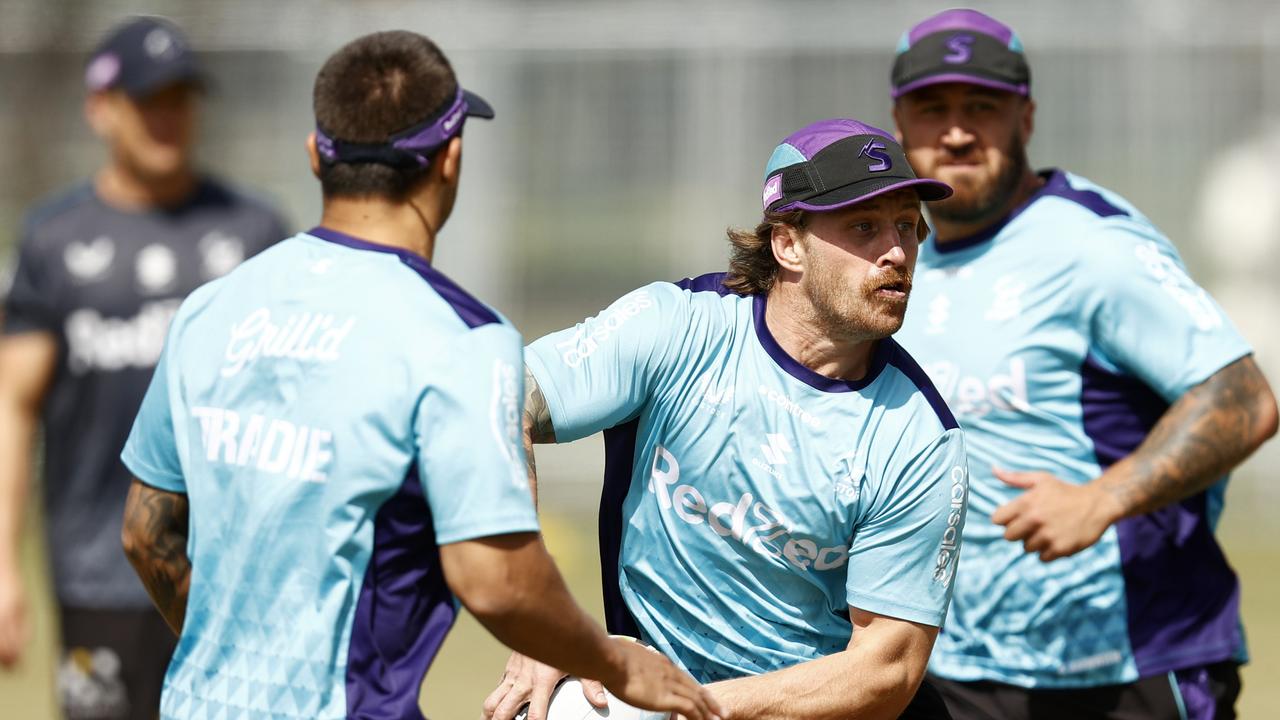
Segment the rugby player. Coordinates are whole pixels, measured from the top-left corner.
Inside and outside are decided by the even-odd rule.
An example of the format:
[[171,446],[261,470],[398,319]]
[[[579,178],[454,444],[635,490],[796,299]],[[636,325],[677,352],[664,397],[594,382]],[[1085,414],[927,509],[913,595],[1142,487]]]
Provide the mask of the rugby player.
[[[654,283],[626,295],[597,316],[526,347],[526,441],[533,483],[532,442],[568,442],[603,430],[607,452],[600,521],[604,594],[610,631],[640,637],[712,687],[729,718],[894,718],[912,700],[946,611],[964,516],[967,480],[963,438],[951,414],[916,363],[892,338],[906,311],[919,239],[924,235],[920,201],[949,196],[946,184],[916,178],[891,135],[851,119],[813,123],[785,139],[768,161],[763,188],[764,219],[754,231],[730,231],[730,271],[672,283]],[[563,673],[514,655],[501,684],[484,703],[485,717],[509,720],[526,701],[530,720],[545,718],[548,694]],[[587,698],[602,706],[597,684],[583,683]]]
[[43,426],[43,504],[61,641],[58,692],[64,718],[152,718],[174,642],[120,550],[121,518],[130,478],[117,459],[160,353],[166,328],[181,299],[199,285],[218,276],[285,235],[277,213],[196,169],[193,156],[203,72],[185,37],[175,25],[158,17],[136,17],[123,22],[104,37],[87,63],[85,111],[89,124],[108,149],[106,162],[92,179],[40,205],[28,215],[20,237],[14,281],[6,299],[0,350],[0,666],[17,663],[28,640],[26,596],[18,566],[21,517],[26,509],[37,425]]
[[915,172],[953,185],[954,196],[928,206],[935,230],[920,249],[917,294],[899,338],[921,361],[966,431],[971,461],[973,502],[965,534],[965,571],[957,580],[953,608],[930,665],[956,718],[1195,718],[1230,718],[1239,688],[1238,665],[1246,651],[1239,618],[1239,584],[1213,535],[1222,507],[1227,473],[1276,431],[1276,402],[1247,345],[1218,306],[1189,276],[1175,248],[1136,208],[1115,194],[1063,169],[1031,170],[1026,151],[1036,116],[1023,44],[1008,26],[973,10],[949,10],[911,27],[901,40],[892,73],[893,115]]
[[491,632],[513,648],[585,674],[603,673],[614,693],[634,704],[699,719],[716,717],[708,694],[666,659],[631,642],[612,640],[572,600],[541,541],[523,467],[521,337],[506,321],[435,269],[430,261],[458,190],[465,119],[494,116],[487,102],[459,87],[448,60],[429,39],[411,32],[386,32],[360,37],[331,56],[317,75],[313,96],[317,128],[307,141],[310,160],[324,192],[321,226],[282,242],[230,274],[197,290],[178,310],[158,368],[121,457],[133,473],[123,536],[125,550],[180,641],[166,677],[160,710],[163,718],[415,718],[421,681],[457,614],[456,595]]

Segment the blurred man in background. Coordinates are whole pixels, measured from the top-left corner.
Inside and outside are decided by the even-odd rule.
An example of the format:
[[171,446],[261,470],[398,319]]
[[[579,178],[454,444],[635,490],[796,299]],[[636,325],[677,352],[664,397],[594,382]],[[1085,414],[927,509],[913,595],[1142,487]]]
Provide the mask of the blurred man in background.
[[[763,180],[763,220],[752,230],[730,231],[730,271],[672,283],[654,283],[624,296],[601,314],[528,345],[525,440],[533,479],[532,443],[571,442],[603,430],[607,451],[600,524],[604,594],[610,631],[643,638],[710,686],[731,718],[898,718],[941,718],[945,713],[934,691],[915,694],[950,597],[966,496],[965,443],[952,415],[913,359],[894,341],[911,291],[917,246],[925,233],[920,200],[946,198],[948,186],[914,176],[899,145],[886,132],[853,120],[833,119],[811,124],[792,134],[771,153]],[[516,656],[485,706],[485,718],[509,720],[527,700],[530,720],[545,718],[546,698],[563,673]],[[603,705],[591,682],[582,684],[591,702]]]
[[124,545],[146,587],[181,640],[165,681],[161,710],[163,718],[420,718],[418,690],[462,603],[502,642],[550,662],[604,675],[612,690],[631,703],[700,720],[714,720],[707,693],[668,660],[632,642],[612,639],[573,601],[540,538],[521,447],[521,338],[513,326],[430,264],[459,189],[466,118],[494,116],[486,101],[460,87],[448,60],[434,43],[415,32],[395,31],[365,35],[332,54],[317,75],[313,97],[317,128],[307,145],[324,194],[321,226],[282,242],[182,303],[122,458],[136,476],[126,506]]
[[5,302],[0,354],[0,664],[17,663],[29,640],[28,598],[20,576],[18,546],[31,478],[37,424],[44,429],[44,504],[56,598],[60,607],[63,654],[57,681],[66,718],[154,718],[163,673],[174,642],[120,550],[121,517],[130,477],[117,458],[158,358],[169,320],[182,298],[195,287],[226,272],[284,234],[278,214],[194,169],[193,158],[198,104],[205,77],[181,31],[164,19],[138,16],[112,29],[93,53],[85,73],[87,120],[108,149],[108,160],[93,178],[30,212],[20,237],[16,271]]
[[920,251],[918,291],[900,338],[918,356],[966,430],[973,478],[971,513],[964,532],[964,572],[959,575],[950,617],[930,664],[954,716],[961,719],[1233,718],[1245,648],[1239,620],[1239,584],[1215,539],[1227,474],[1276,431],[1276,403],[1246,344],[1214,301],[1190,279],[1175,248],[1143,215],[1117,195],[1063,170],[1032,171],[1025,151],[1035,122],[1029,70],[1019,38],[1008,26],[973,10],[949,10],[913,26],[902,38],[892,73],[894,115],[908,157],[919,174],[952,184],[954,196],[928,205],[935,230]]

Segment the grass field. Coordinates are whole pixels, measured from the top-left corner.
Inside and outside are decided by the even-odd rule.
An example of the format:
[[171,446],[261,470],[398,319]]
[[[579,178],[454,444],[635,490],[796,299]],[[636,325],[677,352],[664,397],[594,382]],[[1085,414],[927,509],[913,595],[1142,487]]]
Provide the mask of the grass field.
[[[1265,539],[1244,534],[1224,537],[1228,553],[1245,584],[1245,621],[1249,632],[1253,661],[1244,671],[1244,693],[1239,707],[1242,720],[1271,720],[1280,717],[1280,599],[1280,545],[1273,539]],[[473,720],[479,717],[482,699],[492,690],[502,671],[507,652],[465,612],[451,633],[424,684],[423,707],[430,720]],[[38,571],[39,549],[35,542],[26,544],[28,574],[35,586],[35,640],[25,661],[13,672],[0,674],[0,718],[7,720],[56,720],[52,689],[54,621],[45,580]],[[544,533],[548,544],[582,604],[599,617],[601,610],[593,519],[579,515],[567,516],[548,515],[544,520]]]

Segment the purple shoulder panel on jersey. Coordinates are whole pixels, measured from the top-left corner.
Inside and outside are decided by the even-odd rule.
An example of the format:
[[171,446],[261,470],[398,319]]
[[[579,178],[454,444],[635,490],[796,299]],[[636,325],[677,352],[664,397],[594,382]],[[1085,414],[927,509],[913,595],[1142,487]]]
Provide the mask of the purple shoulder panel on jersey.
[[888,363],[908,378],[925,398],[946,430],[959,429],[959,425],[949,407],[931,380],[911,355],[894,340],[887,337],[882,343],[891,346]]
[[1096,214],[1100,217],[1129,216],[1129,212],[1109,202],[1106,198],[1096,191],[1076,189],[1069,184],[1066,173],[1060,170],[1054,170],[1048,176],[1045,184],[1037,194],[1037,197],[1042,196],[1060,197],[1076,203]]
[[311,236],[351,248],[391,254],[397,256],[401,262],[413,270],[421,277],[444,299],[467,326],[473,329],[484,325],[502,322],[493,310],[470,294],[445,275],[431,266],[427,259],[405,250],[370,242],[323,227],[316,227],[306,232]]
[[[610,633],[638,638],[640,630],[623,599],[619,583],[621,543],[622,532],[626,521],[621,510],[632,485],[639,420],[632,419],[604,431],[605,455],[604,479],[599,509],[598,534],[606,626]],[[727,273],[710,273],[672,283],[679,288],[693,292],[714,292],[721,296],[733,294],[723,283]]]
[[715,292],[721,296],[733,294],[723,283],[729,273],[722,272],[718,273],[708,273],[696,277],[683,279],[674,283],[677,287],[694,292]]
[[375,516],[373,548],[359,594],[351,628],[345,681],[348,717],[356,718],[401,718],[422,720],[418,699],[421,682],[457,616],[455,600],[446,583],[435,537],[433,518],[415,467],[395,494],[385,501]]
[[[1213,534],[1205,491],[1152,513],[1123,520],[1116,525],[1125,585],[1129,636],[1139,675],[1144,676],[1231,659],[1239,654],[1244,644],[1239,622],[1240,586]],[[1107,369],[1089,356],[1080,369],[1083,430],[1093,444],[1099,465],[1104,469],[1135,451],[1169,406],[1156,392],[1137,379]]]
[[936,251],[944,254],[962,251],[985,243],[993,238],[1023,212],[1038,200],[1045,197],[1059,197],[1075,203],[1089,210],[1100,217],[1129,216],[1127,211],[1109,202],[1100,194],[1091,190],[1081,190],[1074,188],[1069,184],[1066,173],[1059,169],[1041,171],[1040,176],[1045,180],[1044,184],[1021,205],[1013,210],[1005,217],[991,226],[969,237],[954,239],[945,243],[939,243],[934,238],[933,246]]

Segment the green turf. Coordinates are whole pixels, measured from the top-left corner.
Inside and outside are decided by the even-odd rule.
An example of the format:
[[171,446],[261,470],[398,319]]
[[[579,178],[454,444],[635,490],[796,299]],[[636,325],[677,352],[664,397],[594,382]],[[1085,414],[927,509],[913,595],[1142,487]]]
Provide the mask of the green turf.
[[[1254,661],[1244,671],[1245,690],[1239,707],[1242,720],[1269,720],[1280,716],[1280,642],[1280,547],[1275,542],[1243,535],[1225,537],[1228,554],[1245,582],[1244,612]],[[424,685],[424,709],[431,720],[472,720],[479,717],[481,703],[498,681],[507,653],[465,612],[446,642]],[[55,720],[52,696],[54,624],[43,574],[36,571],[40,555],[35,543],[27,543],[26,559],[37,593],[34,604],[36,637],[24,662],[15,672],[0,672],[0,718],[28,720]],[[588,518],[547,516],[544,520],[546,540],[577,596],[590,611],[600,617],[599,580],[593,524]]]

